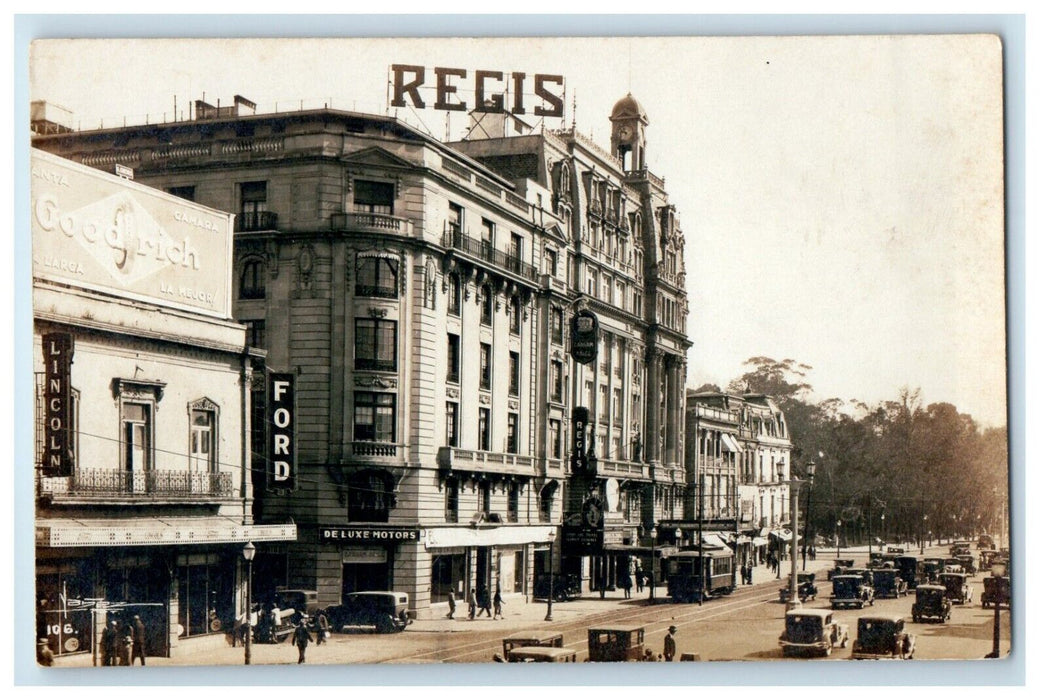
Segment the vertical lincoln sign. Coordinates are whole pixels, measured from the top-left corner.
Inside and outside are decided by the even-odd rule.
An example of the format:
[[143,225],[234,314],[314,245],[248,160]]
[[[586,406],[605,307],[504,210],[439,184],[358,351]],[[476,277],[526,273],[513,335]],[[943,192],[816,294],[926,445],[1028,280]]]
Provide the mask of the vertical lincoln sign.
[[288,490],[296,488],[295,416],[294,375],[270,373],[268,377],[267,398],[268,445],[267,454],[267,488],[271,490]]
[[50,476],[71,476],[73,468],[73,436],[71,432],[72,403],[71,384],[71,369],[74,345],[73,336],[67,333],[51,333],[42,336],[43,357],[45,366],[44,407],[44,447],[42,467],[44,474]]

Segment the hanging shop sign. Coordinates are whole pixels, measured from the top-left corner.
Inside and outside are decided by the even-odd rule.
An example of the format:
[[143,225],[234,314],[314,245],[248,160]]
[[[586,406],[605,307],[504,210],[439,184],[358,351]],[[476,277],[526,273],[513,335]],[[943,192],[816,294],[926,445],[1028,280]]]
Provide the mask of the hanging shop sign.
[[45,367],[44,378],[44,451],[41,471],[47,476],[71,476],[74,466],[74,439],[71,422],[72,418],[71,368],[73,360],[74,340],[70,333],[49,333],[42,336],[43,359]]
[[291,490],[296,488],[295,401],[295,378],[293,374],[269,373],[267,387],[267,488],[271,490]]
[[360,527],[326,526],[319,529],[320,542],[358,542],[379,543],[418,542],[421,538],[421,529],[417,527]]
[[[392,95],[390,105],[394,107],[407,107],[409,98],[411,108],[422,109],[428,107],[420,91],[435,89],[434,109],[446,111],[509,112],[515,115],[527,114],[527,100],[532,99],[531,112],[535,116],[560,118],[564,117],[564,79],[562,75],[536,74],[528,78],[527,73],[484,70],[469,71],[463,68],[434,67],[430,78],[426,66],[395,64],[391,66]],[[471,103],[461,96],[470,92],[474,95]],[[558,92],[553,92],[550,86],[556,86]]]
[[584,365],[589,364],[596,360],[598,353],[599,323],[597,316],[589,310],[580,310],[572,318],[570,324],[571,348],[570,354],[575,361]]

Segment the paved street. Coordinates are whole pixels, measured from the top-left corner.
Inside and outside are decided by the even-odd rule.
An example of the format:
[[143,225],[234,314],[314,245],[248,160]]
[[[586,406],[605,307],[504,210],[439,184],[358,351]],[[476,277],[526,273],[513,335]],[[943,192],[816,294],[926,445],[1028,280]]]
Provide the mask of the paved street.
[[[647,644],[657,655],[661,650],[662,640],[670,623],[677,626],[678,651],[698,654],[702,660],[771,660],[783,658],[776,642],[783,626],[784,605],[778,602],[778,588],[787,584],[788,565],[785,561],[779,580],[764,566],[754,570],[754,586],[741,586],[732,595],[700,605],[669,603],[661,587],[658,605],[650,606],[646,593],[625,601],[620,592],[610,592],[605,599],[591,593],[579,600],[554,605],[554,622],[545,622],[546,606],[543,602],[524,603],[511,600],[505,609],[506,619],[497,621],[485,617],[470,621],[461,613],[456,620],[438,619],[417,621],[401,634],[377,635],[367,632],[336,634],[323,646],[310,645],[307,654],[308,664],[473,662],[490,661],[501,649],[501,639],[510,632],[530,629],[555,630],[565,634],[565,646],[578,650],[580,661],[587,657],[587,627],[603,624],[635,624],[645,626]],[[993,611],[979,608],[982,573],[971,581],[973,604],[955,607],[948,624],[912,624],[910,613],[913,596],[877,601],[872,608],[837,611],[837,618],[849,625],[853,641],[858,617],[866,613],[898,613],[917,636],[916,656],[920,659],[979,659],[991,650]],[[244,649],[225,646],[174,659],[150,658],[149,663],[158,666],[243,664]],[[288,643],[278,645],[256,644],[251,648],[253,664],[296,664],[298,650]],[[808,562],[808,571],[818,571],[819,596],[804,607],[829,608],[830,585],[824,575],[836,552],[825,552],[819,559]],[[1009,610],[1002,615],[1002,653],[1009,651]],[[90,665],[88,656],[63,659],[61,665]],[[856,548],[844,552],[864,562],[868,551]],[[850,657],[850,648],[834,650],[832,659],[844,659]],[[927,549],[927,556],[945,554],[946,547]],[[811,663],[811,659],[788,659],[793,663]]]

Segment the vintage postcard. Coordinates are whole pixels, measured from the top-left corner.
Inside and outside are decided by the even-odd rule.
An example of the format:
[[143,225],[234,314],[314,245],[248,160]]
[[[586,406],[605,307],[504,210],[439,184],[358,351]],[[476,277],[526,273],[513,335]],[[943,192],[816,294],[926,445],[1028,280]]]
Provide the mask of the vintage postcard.
[[32,393],[20,402],[33,417],[37,663],[63,667],[482,662],[668,662],[985,659],[1011,654],[1002,47],[994,35],[362,39],[41,39],[30,46],[30,231],[32,250]]

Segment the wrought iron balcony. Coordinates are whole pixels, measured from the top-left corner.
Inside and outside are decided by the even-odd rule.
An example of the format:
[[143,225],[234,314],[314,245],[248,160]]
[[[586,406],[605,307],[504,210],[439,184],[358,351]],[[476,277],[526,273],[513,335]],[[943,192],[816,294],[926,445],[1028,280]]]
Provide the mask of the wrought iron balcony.
[[148,470],[132,472],[114,469],[79,469],[70,477],[41,478],[39,484],[40,495],[57,501],[86,499],[97,500],[121,500],[127,498],[146,500],[207,500],[231,498],[235,496],[232,475],[227,472],[208,473],[202,472]]
[[486,262],[529,280],[537,281],[537,270],[534,266],[495,248],[487,242],[469,237],[458,228],[449,224],[446,229],[443,238],[443,246],[461,251],[470,256]]
[[268,231],[275,230],[277,226],[277,216],[276,212],[262,211],[244,212],[236,215],[234,229],[235,232],[247,232]]

